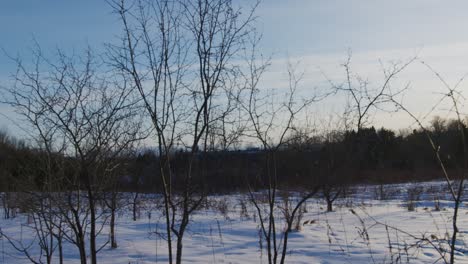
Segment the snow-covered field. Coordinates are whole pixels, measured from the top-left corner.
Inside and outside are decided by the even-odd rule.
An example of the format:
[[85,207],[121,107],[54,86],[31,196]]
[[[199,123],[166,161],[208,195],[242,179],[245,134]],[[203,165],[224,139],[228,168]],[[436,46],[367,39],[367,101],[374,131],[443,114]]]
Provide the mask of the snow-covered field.
[[[444,182],[428,182],[424,183],[356,187],[346,198],[339,198],[335,203],[334,212],[325,212],[326,206],[324,200],[319,197],[308,200],[300,230],[291,232],[286,263],[426,263],[443,262],[433,245],[437,246],[444,244],[447,234],[451,234],[452,204],[443,194],[447,192]],[[242,212],[241,200],[247,201],[247,194],[211,196],[207,199],[213,206],[204,207],[195,213],[185,236],[183,263],[269,263],[265,250],[266,244],[259,235],[259,221],[251,204],[247,203],[247,215]],[[148,198],[142,206],[140,219],[132,222],[130,210],[120,210],[116,228],[118,249],[111,249],[107,246],[98,253],[98,261],[102,263],[167,263],[166,241],[157,233],[163,233],[164,219],[152,200]],[[14,219],[0,219],[0,226],[4,232],[27,245],[32,244],[30,249],[33,254],[39,251],[34,249],[36,241],[32,241],[32,237],[25,215],[19,215]],[[21,253],[16,251],[3,237],[0,242],[0,263],[30,263]],[[459,214],[460,236],[456,246],[466,249],[468,240],[468,211],[464,205]],[[79,263],[78,251],[71,245],[65,244],[65,263]],[[414,197],[416,209],[408,212],[408,190],[418,193]],[[468,263],[468,257],[460,252],[456,256],[458,263]],[[99,239],[100,244],[107,240],[108,231],[104,229]],[[435,198],[440,199],[440,211],[435,210]],[[281,210],[278,210],[277,218],[281,220]]]

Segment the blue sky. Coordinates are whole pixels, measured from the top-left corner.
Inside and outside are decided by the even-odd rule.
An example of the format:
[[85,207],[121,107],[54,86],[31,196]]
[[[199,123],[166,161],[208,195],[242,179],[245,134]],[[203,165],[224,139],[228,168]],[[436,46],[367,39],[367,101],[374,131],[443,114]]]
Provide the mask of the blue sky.
[[[344,61],[348,49],[353,49],[355,69],[370,79],[379,80],[379,59],[388,60],[406,59],[418,52],[422,58],[443,74],[449,82],[456,82],[468,69],[468,17],[465,12],[468,8],[468,1],[416,0],[398,0],[386,1],[364,0],[264,0],[258,10],[258,25],[263,34],[262,53],[273,54],[276,64],[272,66],[272,72],[281,72],[286,58],[301,61],[306,71],[304,85],[315,85],[323,81],[317,73],[317,68],[327,71],[330,75],[339,77],[339,64]],[[32,37],[36,38],[44,50],[53,49],[59,47],[68,51],[81,49],[89,44],[94,47],[102,47],[103,43],[114,40],[119,33],[119,22],[108,5],[104,0],[5,0],[0,3],[0,46],[10,54],[27,54],[27,50],[32,44]],[[425,112],[424,103],[434,101],[433,96],[439,88],[424,68],[414,66],[404,76],[416,87],[414,94],[420,102],[415,107],[416,111]],[[14,69],[12,64],[0,53],[0,84]],[[282,80],[274,74],[266,75],[266,83],[280,85]],[[390,126],[399,127],[398,123],[390,123]],[[248,0],[241,1],[250,4]]]
[[[295,55],[342,52],[351,47],[354,51],[379,50],[401,48],[413,48],[468,40],[466,12],[468,5],[467,1],[403,0],[384,1],[362,0],[351,1],[343,0],[264,0],[258,10],[259,24],[264,33],[264,47],[268,52],[287,53]],[[110,40],[119,32],[119,23],[104,0],[61,1],[57,0],[6,0],[0,4],[0,22],[1,46],[10,52],[16,52],[28,47],[33,35],[45,47],[79,48],[88,43],[95,46]]]

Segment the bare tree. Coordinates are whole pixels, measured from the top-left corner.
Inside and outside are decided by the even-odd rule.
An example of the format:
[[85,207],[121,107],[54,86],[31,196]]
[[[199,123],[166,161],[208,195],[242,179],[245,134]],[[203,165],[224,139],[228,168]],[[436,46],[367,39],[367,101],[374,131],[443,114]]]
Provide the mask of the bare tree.
[[[296,119],[301,112],[312,103],[323,99],[326,95],[311,94],[301,100],[299,92],[299,86],[303,73],[298,73],[296,67],[290,64],[288,66],[288,75],[289,85],[284,93],[275,94],[272,90],[261,90],[258,86],[262,75],[270,63],[257,58],[255,48],[260,38],[255,38],[251,40],[252,46],[251,52],[247,57],[248,70],[244,75],[246,79],[247,94],[242,103],[244,109],[249,118],[251,129],[251,137],[257,140],[262,147],[261,151],[264,156],[265,166],[264,178],[260,179],[260,188],[266,188],[266,206],[258,194],[254,193],[249,182],[249,189],[250,199],[254,206],[259,217],[260,225],[260,232],[267,244],[266,248],[268,255],[268,263],[285,263],[289,235],[297,215],[305,202],[318,192],[318,187],[313,185],[306,187],[295,203],[288,199],[284,201],[284,206],[278,205],[278,192],[281,187],[277,170],[277,153],[290,137],[289,133],[294,132]],[[283,212],[284,219],[276,219],[276,213],[280,208]],[[279,234],[278,226],[283,220],[284,226]]]
[[[467,75],[462,76],[454,85],[450,85],[439,73],[428,64],[421,60],[421,62],[441,83],[445,91],[436,105],[432,106],[431,113],[444,102],[448,103],[450,111],[455,115],[456,120],[455,122],[461,148],[460,162],[457,166],[460,172],[451,174],[447,168],[446,162],[440,151],[441,147],[434,138],[429,128],[426,127],[421,119],[410,111],[398,97],[392,97],[390,98],[397,108],[408,114],[414,121],[417,126],[423,131],[433,152],[439,166],[446,181],[449,193],[453,203],[452,224],[452,232],[449,241],[439,241],[435,244],[429,244],[434,247],[440,255],[441,259],[446,263],[452,264],[456,262],[455,256],[457,252],[465,251],[457,246],[457,238],[460,232],[458,225],[460,207],[463,201],[468,165],[468,148],[466,136],[467,128],[465,121],[464,115],[459,107],[464,101],[463,93],[460,86],[465,79]],[[444,244],[449,246],[449,257],[446,256],[447,251],[442,248]],[[436,118],[433,125],[436,130],[440,125]],[[421,238],[415,237],[423,241],[428,241],[425,237]]]
[[333,118],[330,118],[320,132],[324,134],[320,138],[321,147],[320,158],[318,161],[318,172],[320,176],[321,193],[327,204],[327,212],[333,212],[333,203],[344,193],[346,186],[348,177],[350,177],[350,169],[346,159],[349,155],[344,136],[345,133],[342,128],[343,121],[341,116],[337,122],[334,122]]
[[[342,65],[345,73],[345,80],[341,83],[335,83],[325,76],[329,82],[335,94],[344,94],[347,100],[342,119],[344,133],[348,133],[351,138],[351,142],[345,142],[345,149],[336,150],[334,146],[333,141],[329,138],[325,139],[325,147],[328,158],[327,169],[329,175],[325,176],[328,180],[322,185],[322,192],[327,204],[327,211],[332,211],[332,204],[344,191],[346,187],[346,182],[345,177],[349,177],[350,169],[358,165],[364,151],[363,136],[363,131],[371,122],[370,120],[376,110],[390,111],[384,108],[391,104],[393,98],[402,94],[409,86],[397,89],[391,87],[396,80],[399,74],[415,61],[418,57],[412,57],[406,61],[393,63],[388,68],[382,64],[383,80],[380,84],[374,85],[367,79],[354,72],[353,72],[351,63],[352,59],[352,55],[350,51],[346,60]],[[343,176],[342,168],[346,168],[345,172],[348,176]],[[338,157],[344,153],[344,157]],[[341,161],[336,162],[337,158]]]
[[[175,263],[182,262],[183,238],[192,214],[199,206],[203,199],[200,189],[195,188],[193,180],[194,169],[200,152],[206,152],[209,147],[209,135],[213,133],[212,127],[215,121],[226,117],[226,112],[233,111],[233,107],[228,107],[228,111],[215,111],[215,106],[224,103],[229,104],[231,93],[222,93],[234,67],[231,63],[237,51],[241,50],[254,18],[255,6],[245,14],[231,0],[198,0],[196,1],[134,1],[132,5],[122,1],[110,1],[111,6],[122,21],[123,30],[122,45],[109,45],[109,61],[117,69],[121,71],[127,80],[131,81],[140,97],[156,133],[159,165],[164,199],[164,212],[166,224],[166,238],[168,245],[169,263],[174,262],[173,245],[173,235],[176,240]],[[171,164],[171,155],[176,145],[181,145],[190,153],[182,180],[182,191],[174,194],[173,182],[175,180]]]
[[374,85],[367,79],[354,72],[353,72],[351,63],[352,59],[352,55],[350,51],[346,60],[342,65],[345,73],[345,79],[343,83],[335,83],[325,76],[336,93],[342,93],[347,97],[348,101],[344,114],[345,117],[349,117],[346,121],[345,129],[354,129],[358,132],[369,124],[369,119],[372,115],[371,111],[382,109],[391,102],[391,98],[402,94],[408,87],[408,85],[401,89],[392,89],[391,85],[402,71],[403,71],[417,59],[417,57],[412,57],[405,61],[393,63],[388,67],[382,64],[383,81],[380,84]]
[[[97,254],[102,247],[97,245],[96,238],[100,233],[105,222],[105,213],[97,209],[97,202],[100,198],[107,175],[115,169],[115,165],[112,161],[133,143],[144,137],[141,133],[142,125],[138,117],[138,109],[128,85],[124,82],[111,82],[114,78],[99,71],[101,64],[88,49],[82,57],[69,57],[59,50],[53,62],[44,56],[38,45],[34,51],[34,61],[32,66],[25,65],[20,59],[16,59],[17,71],[14,77],[15,85],[6,89],[7,95],[6,102],[25,118],[27,126],[38,133],[48,152],[63,156],[64,178],[54,179],[45,183],[60,182],[59,190],[64,191],[64,196],[57,197],[54,202],[55,209],[61,220],[60,224],[54,224],[56,228],[60,228],[63,222],[72,233],[62,232],[66,239],[77,246],[82,264],[87,262],[87,251],[84,245],[89,245],[89,253],[91,257],[91,263],[97,263]],[[56,187],[52,186],[54,192]]]

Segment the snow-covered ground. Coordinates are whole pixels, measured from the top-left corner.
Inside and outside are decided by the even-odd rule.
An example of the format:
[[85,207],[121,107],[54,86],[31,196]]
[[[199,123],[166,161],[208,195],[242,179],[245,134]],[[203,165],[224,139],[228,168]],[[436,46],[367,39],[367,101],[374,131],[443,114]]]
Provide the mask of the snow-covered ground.
[[[307,203],[300,230],[291,232],[286,263],[435,263],[441,256],[434,247],[441,245],[452,231],[451,222],[453,210],[447,195],[446,185],[442,182],[428,182],[424,183],[356,187],[346,198],[337,199],[333,212],[325,212],[326,206],[324,200],[318,197],[311,199]],[[259,235],[259,221],[251,204],[247,203],[247,215],[241,213],[240,200],[247,201],[247,194],[210,196],[208,200],[212,206],[204,207],[194,215],[185,236],[183,257],[184,263],[269,263],[265,250],[266,244]],[[98,255],[99,263],[167,263],[166,241],[157,233],[163,233],[164,223],[163,217],[151,199],[147,199],[141,209],[141,218],[133,222],[130,210],[119,211],[116,228],[118,249],[104,248]],[[27,227],[27,216],[20,215],[15,218],[0,220],[0,226],[4,232],[27,245],[32,242],[31,230]],[[30,263],[22,254],[14,250],[3,237],[0,242],[0,263]],[[458,248],[468,248],[464,241],[468,241],[468,210],[463,206],[459,214],[460,237],[457,243]],[[79,263],[78,251],[71,244],[65,244],[65,263]],[[421,194],[415,195],[416,207],[415,211],[407,211],[408,191]],[[459,252],[456,257],[459,263],[468,263],[468,257]],[[104,229],[99,239],[100,244],[107,240],[108,231]],[[434,201],[436,198],[440,199],[441,211],[436,211]],[[31,247],[32,253],[36,252],[34,242]],[[281,219],[281,210],[278,210],[277,218]],[[278,223],[278,228],[282,230],[282,225]],[[428,239],[421,242],[420,238]],[[228,210],[219,210],[224,207]]]

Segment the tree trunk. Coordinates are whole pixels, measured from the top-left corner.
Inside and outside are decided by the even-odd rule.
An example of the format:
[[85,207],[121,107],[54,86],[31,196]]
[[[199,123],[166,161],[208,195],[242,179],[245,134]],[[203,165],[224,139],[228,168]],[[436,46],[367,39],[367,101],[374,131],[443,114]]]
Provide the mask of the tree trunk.
[[177,240],[177,247],[176,260],[176,264],[181,264],[182,253],[183,247],[182,240],[182,236],[179,236]]
[[111,244],[111,248],[117,248],[117,245],[115,233],[115,203],[114,199],[113,199],[111,211],[110,228],[110,234]]
[[81,264],[85,264],[87,263],[87,259],[85,246],[84,241],[84,236],[82,236],[79,240],[77,245],[79,250],[80,258],[80,260]]
[[58,249],[59,253],[59,264],[63,264],[63,254],[62,237],[62,231],[60,227],[59,232],[57,238]]
[[332,200],[328,200],[327,198],[327,212],[332,212],[333,210],[333,202]]
[[94,197],[90,188],[88,188],[88,197],[90,213],[90,234],[89,238],[90,242],[90,248],[91,264],[97,264],[96,235],[96,211]]
[[132,210],[133,214],[133,221],[136,221],[137,219],[137,207],[138,197],[138,193],[136,193],[133,199],[133,206]]
[[165,188],[164,192],[164,196],[166,223],[167,240],[169,259],[169,263],[171,264],[173,263],[172,244],[172,234],[171,229],[170,218],[169,201],[170,197],[168,197],[167,191]]
[[[188,224],[188,213],[189,212],[185,211],[183,217],[182,215],[182,219],[177,236],[177,245],[176,260],[176,264],[180,264],[182,263],[181,261],[183,249],[183,238],[185,230]],[[186,206],[188,205],[183,205]]]
[[75,220],[74,220],[76,227],[75,226],[76,245],[78,248],[80,256],[80,260],[81,264],[86,264],[87,262],[86,250],[85,245],[85,238],[83,230],[83,228],[80,221],[79,215],[79,211],[77,210],[73,210],[72,213]]

